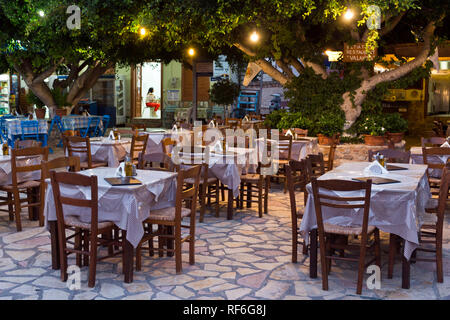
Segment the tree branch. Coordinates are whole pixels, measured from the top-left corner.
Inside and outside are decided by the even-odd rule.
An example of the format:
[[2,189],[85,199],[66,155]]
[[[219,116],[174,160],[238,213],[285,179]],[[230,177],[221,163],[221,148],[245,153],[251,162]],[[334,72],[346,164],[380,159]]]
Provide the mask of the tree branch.
[[276,60],[277,65],[280,67],[287,76],[290,79],[294,78],[294,75],[289,66],[284,61],[280,60]]
[[64,60],[64,58],[61,58],[57,63],[50,68],[46,70],[38,75],[33,79],[33,82],[39,82],[43,81],[54,73],[58,67]]

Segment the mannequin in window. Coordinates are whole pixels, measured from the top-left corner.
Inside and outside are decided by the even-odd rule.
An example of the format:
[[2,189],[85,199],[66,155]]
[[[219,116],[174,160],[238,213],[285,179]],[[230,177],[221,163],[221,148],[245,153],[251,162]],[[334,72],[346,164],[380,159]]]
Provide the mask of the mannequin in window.
[[159,101],[154,94],[154,90],[153,87],[150,87],[147,94],[146,99],[146,106],[150,108],[151,108],[150,111],[151,117],[157,117],[156,111],[159,109],[160,105]]

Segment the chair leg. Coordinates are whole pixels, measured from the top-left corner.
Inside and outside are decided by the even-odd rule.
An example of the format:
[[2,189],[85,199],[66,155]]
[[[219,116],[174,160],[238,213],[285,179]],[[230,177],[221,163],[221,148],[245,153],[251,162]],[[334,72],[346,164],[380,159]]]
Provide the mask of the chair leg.
[[135,256],[136,254],[136,270],[139,271],[141,270],[141,264],[142,252],[142,248],[140,243],[136,249]]
[[377,228],[374,232],[374,237],[375,241],[374,246],[376,260],[376,264],[381,270],[381,253],[380,240],[380,236],[379,231]]
[[393,272],[395,260],[395,257],[397,249],[397,240],[395,235],[391,233],[390,236],[389,245],[388,264],[388,279],[392,279],[393,277]]
[[[149,256],[153,257],[154,255],[154,244],[153,237],[151,237],[148,242],[149,250]],[[148,232],[151,233],[153,232],[153,226],[152,224],[148,224]]]
[[320,253],[320,257],[322,276],[322,289],[328,291],[328,279],[327,262],[325,256],[326,256],[325,251],[325,241],[324,237],[319,234],[319,241]]
[[263,187],[262,182],[261,180],[258,184],[258,209],[259,217],[262,218],[263,214]]
[[39,198],[40,196],[39,204],[40,202],[39,209],[39,225],[40,227],[44,226],[45,222],[44,212],[45,194],[45,188],[39,187]]
[[247,183],[247,197],[246,201],[247,199],[246,206],[247,208],[251,208],[252,200],[252,185],[251,183]]
[[[158,251],[159,257],[163,257],[163,253],[164,243],[163,243],[164,241],[162,237],[158,237],[158,246],[159,250]],[[164,227],[160,225],[158,225],[158,233],[163,233]]]
[[219,197],[220,191],[219,192],[220,186],[219,188],[219,183],[217,182],[215,186],[216,192],[216,217],[219,217],[220,213],[220,201]]
[[20,195],[18,190],[14,190],[14,201],[15,213],[16,225],[16,229],[18,232],[22,231],[21,218],[20,214],[21,210],[20,199]]
[[363,235],[361,240],[360,253],[358,268],[358,275],[357,288],[356,293],[360,295],[362,293],[363,279],[365,263],[366,251],[366,243],[367,243],[365,234]]
[[[33,194],[32,196],[33,190],[30,188],[29,187],[26,191],[27,195],[27,202],[28,204],[32,204],[33,202]],[[28,214],[30,222],[31,220],[32,222],[34,218],[33,215],[33,207],[30,206],[26,209],[28,209]]]
[[97,255],[97,235],[91,235],[90,240],[91,244],[90,244],[89,265],[89,272],[88,287],[92,287],[91,288],[95,286],[96,273]]
[[444,282],[443,271],[443,263],[442,244],[442,239],[439,239],[441,238],[437,236],[436,239],[436,262],[437,278],[437,282],[442,283]]
[[297,225],[295,221],[292,226],[292,263],[297,263],[298,251],[298,236]]
[[[82,249],[82,236],[81,229],[77,228],[76,227],[75,231],[77,234],[75,237],[75,249],[81,251]],[[81,268],[82,266],[82,254],[78,253],[76,253],[76,265]]]
[[7,195],[8,206],[9,216],[9,221],[14,221],[14,209],[12,193],[8,192]]
[[245,190],[245,183],[241,182],[240,189],[240,194],[239,198],[238,205],[237,207],[241,209],[243,209],[244,194]]
[[182,246],[181,239],[181,225],[177,225],[173,228],[175,228],[175,254],[176,272],[177,274],[181,273],[182,269],[182,251],[181,244]]
[[66,248],[67,242],[66,244],[65,230],[58,230],[59,251],[60,259],[60,266],[61,274],[60,272],[61,281],[65,282],[68,278],[67,269],[68,266]]
[[[89,237],[89,233],[88,231],[84,231],[83,234],[83,245],[84,251],[89,252],[89,244],[90,240]],[[83,255],[83,259],[84,263],[83,264],[84,266],[88,266],[89,264],[89,256],[85,255]]]
[[269,185],[269,179],[270,178],[266,177],[265,182],[264,203],[264,213],[267,214],[268,214],[268,203]]
[[204,184],[202,184],[198,187],[200,188],[199,192],[200,196],[200,215],[199,222],[201,222],[201,224],[204,220],[205,208],[206,203],[205,205],[206,190],[207,186]]

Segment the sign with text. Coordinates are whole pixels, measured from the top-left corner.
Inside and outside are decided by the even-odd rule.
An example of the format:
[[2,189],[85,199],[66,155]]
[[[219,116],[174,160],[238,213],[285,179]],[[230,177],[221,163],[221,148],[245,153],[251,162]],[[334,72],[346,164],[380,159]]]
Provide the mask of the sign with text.
[[347,44],[344,44],[344,50],[343,61],[346,62],[361,62],[367,60],[371,60],[372,58],[377,56],[377,50],[375,49],[371,56],[368,55],[366,51],[366,44],[364,43],[358,43],[351,46]]

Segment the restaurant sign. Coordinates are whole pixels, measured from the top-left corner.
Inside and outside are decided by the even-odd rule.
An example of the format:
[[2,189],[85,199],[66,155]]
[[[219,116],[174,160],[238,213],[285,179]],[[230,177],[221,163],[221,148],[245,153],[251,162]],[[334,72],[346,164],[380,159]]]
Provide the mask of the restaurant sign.
[[373,58],[377,56],[377,50],[376,48],[370,56],[367,53],[366,48],[366,44],[364,43],[357,43],[351,46],[347,44],[344,44],[344,50],[343,61],[346,62],[361,62],[366,60],[370,60]]

